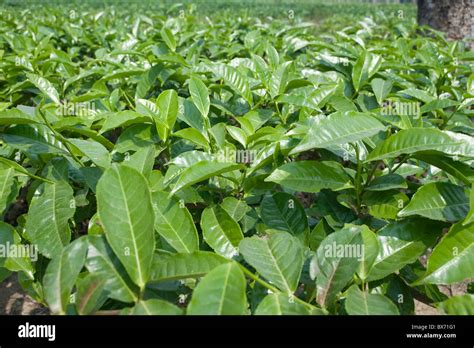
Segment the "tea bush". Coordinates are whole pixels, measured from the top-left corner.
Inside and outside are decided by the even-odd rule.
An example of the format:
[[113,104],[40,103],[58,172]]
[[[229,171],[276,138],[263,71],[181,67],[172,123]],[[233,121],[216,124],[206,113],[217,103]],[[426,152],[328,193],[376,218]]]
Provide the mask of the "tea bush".
[[0,280],[15,272],[22,287],[35,299],[57,314],[119,313],[124,314],[413,314],[415,297],[447,314],[474,314],[474,298],[469,289],[462,295],[448,296],[439,290],[445,285],[467,283],[474,278],[474,150],[472,112],[474,97],[473,53],[461,42],[446,41],[440,33],[416,26],[411,9],[357,16],[350,23],[345,16],[336,16],[316,25],[308,18],[282,16],[278,19],[228,11],[205,16],[180,5],[154,12],[123,7],[72,7],[51,5],[23,8],[3,6],[0,21],[0,209],[4,222],[0,222]]

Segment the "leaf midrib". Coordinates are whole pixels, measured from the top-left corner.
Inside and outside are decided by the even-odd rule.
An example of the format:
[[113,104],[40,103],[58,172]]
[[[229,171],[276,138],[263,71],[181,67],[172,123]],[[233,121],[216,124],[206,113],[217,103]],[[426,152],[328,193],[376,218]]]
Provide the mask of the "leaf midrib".
[[121,176],[118,170],[115,170],[118,180],[120,187],[121,195],[123,199],[125,205],[127,216],[127,224],[129,225],[131,234],[131,238],[133,246],[135,253],[135,259],[137,266],[138,275],[140,280],[143,284],[142,283],[143,286],[145,282],[143,278],[140,261],[138,255],[138,249],[135,237],[135,230],[132,224],[128,202],[128,200],[126,199],[124,187],[123,185]]
[[222,314],[222,310],[224,303],[226,292],[227,292],[228,280],[229,279],[232,266],[230,264],[227,268],[227,272],[226,273],[221,295],[221,297],[219,302],[218,313],[216,314]]
[[174,233],[182,246],[187,251],[185,252],[189,253],[191,252],[184,242],[183,240],[177,231],[166,217],[162,214],[161,210],[157,207],[156,211],[157,211],[166,223]]

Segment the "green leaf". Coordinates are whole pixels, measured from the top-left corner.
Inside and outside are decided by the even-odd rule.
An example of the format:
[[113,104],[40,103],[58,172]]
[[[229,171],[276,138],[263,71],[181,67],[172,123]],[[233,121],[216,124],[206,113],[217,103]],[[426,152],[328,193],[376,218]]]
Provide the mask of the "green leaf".
[[176,122],[178,111],[178,96],[175,90],[165,90],[157,97],[156,104],[159,110],[159,116],[161,119],[167,126],[171,130]]
[[129,309],[125,309],[120,313],[123,315],[183,315],[183,310],[169,302],[163,300],[157,299],[150,299],[144,301],[142,300],[137,303],[133,308]]
[[271,283],[288,295],[293,293],[297,287],[303,264],[303,249],[300,241],[291,235],[285,232],[279,232],[277,233],[272,233],[267,237],[263,238],[253,237],[243,239],[240,243],[239,250],[245,260],[260,274]]
[[308,131],[307,134],[297,146],[289,152],[295,154],[315,148],[325,148],[341,144],[354,143],[360,140],[373,135],[386,128],[375,118],[367,114],[359,113],[350,111],[348,112],[337,112],[328,116],[319,122],[315,122]]
[[141,173],[129,167],[113,165],[103,174],[97,185],[97,209],[100,220],[104,228],[107,239],[112,249],[124,266],[132,280],[143,289],[149,277],[155,245],[154,232],[154,222],[155,218],[151,200],[150,191],[146,180]]
[[463,294],[465,295],[454,296],[445,301],[437,304],[436,307],[443,313],[449,315],[474,315],[474,295],[470,294]]
[[225,257],[230,258],[238,254],[238,247],[240,242],[244,237],[239,225],[224,209],[219,206],[205,208],[201,216],[201,226],[204,239],[209,246],[217,253]]
[[366,280],[373,266],[380,251],[381,246],[379,242],[375,233],[368,229],[363,229],[361,232],[362,244],[364,248],[363,251],[363,257],[360,263],[358,274],[361,279]]
[[309,246],[311,250],[317,250],[322,241],[326,238],[328,234],[332,232],[332,229],[329,227],[324,218],[322,218],[313,229],[310,234],[309,242]]
[[287,193],[282,192],[278,192],[264,197],[261,203],[261,217],[264,223],[270,228],[281,231],[288,232],[295,236],[304,240],[309,232],[307,218],[303,207],[295,197]]
[[76,139],[71,138],[67,141],[72,144],[79,150],[81,154],[87,157],[95,164],[99,167],[106,168],[110,166],[111,158],[110,154],[106,148],[101,144],[92,140],[88,140]]
[[379,105],[382,105],[386,97],[390,92],[392,88],[393,84],[391,80],[386,80],[378,78],[374,78],[371,82],[372,91],[373,91]]
[[156,254],[152,268],[153,272],[151,278],[152,281],[158,281],[177,280],[191,278],[198,278],[203,276],[221,264],[229,262],[229,260],[212,252],[202,251],[197,251],[192,253],[181,253],[168,255],[162,254]]
[[216,63],[218,64],[214,64],[212,68],[215,75],[224,80],[225,84],[229,86],[236,92],[241,96],[252,106],[252,92],[247,78],[243,75],[236,69],[230,66],[220,63]]
[[244,148],[247,147],[247,140],[248,138],[246,132],[242,129],[238,127],[227,125],[229,126],[226,126],[227,131],[231,137],[240,143]]
[[58,255],[54,257],[48,265],[43,279],[44,293],[45,298],[52,313],[57,314],[65,314],[67,305],[70,299],[70,295],[79,274],[84,264],[87,251],[87,245],[85,237],[74,241],[62,250]]
[[0,158],[0,164],[3,164],[9,167],[14,169],[17,172],[23,174],[38,180],[52,184],[54,182],[48,179],[34,175],[17,163],[8,159],[1,157]]
[[382,61],[381,57],[364,50],[357,60],[353,68],[352,75],[352,79],[355,90],[359,91],[364,85],[379,69],[381,65]]
[[61,254],[61,250],[70,242],[71,234],[68,222],[74,215],[75,209],[75,201],[73,195],[73,191],[70,185],[61,181],[53,184],[44,183],[44,190],[41,194],[38,190],[30,203],[26,225],[26,233],[33,244],[37,245],[39,252],[43,255],[49,258],[57,257]]
[[474,171],[468,164],[454,160],[449,157],[437,155],[432,155],[424,153],[418,153],[414,155],[415,158],[432,165],[452,175],[460,180],[464,183],[468,185],[474,182]]
[[107,293],[104,289],[104,285],[106,281],[106,279],[98,277],[97,275],[89,274],[82,279],[78,279],[77,282],[76,307],[77,311],[80,315],[84,315],[91,314],[99,310],[104,303],[107,299]]
[[14,174],[15,172],[13,168],[4,169],[0,170],[0,216],[2,216],[5,210],[11,202],[12,198],[11,196],[14,191]]
[[275,294],[270,294],[265,297],[260,303],[256,309],[254,314],[257,315],[310,315],[311,311],[308,307],[298,302],[294,301],[293,297],[280,293]]
[[280,65],[273,74],[269,80],[269,89],[270,95],[274,98],[284,93],[288,82],[289,71],[292,66],[293,62],[291,61],[287,61]]
[[394,303],[391,300],[384,296],[379,294],[370,294],[360,290],[357,285],[354,285],[349,288],[345,302],[345,309],[349,315],[399,315],[398,309]]
[[108,113],[104,116],[105,120],[99,133],[104,133],[112,129],[121,127],[125,127],[133,124],[140,123],[151,122],[151,118],[143,115],[137,112],[129,110],[124,110],[126,111],[122,111],[115,113]]
[[3,267],[8,270],[14,272],[24,272],[29,279],[34,280],[35,267],[31,263],[38,260],[38,253],[35,245],[27,244],[23,244],[20,236],[11,225],[0,221],[0,268]]
[[97,275],[98,279],[105,279],[104,289],[108,291],[108,296],[113,299],[123,302],[136,302],[138,298],[136,294],[138,289],[136,287],[132,282],[123,266],[108,244],[104,235],[88,235],[88,252],[86,262],[86,267],[90,274]]
[[412,198],[409,204],[402,210],[397,215],[403,217],[414,215],[420,215],[435,220],[455,222],[465,218],[469,210],[469,201],[461,187],[445,182],[433,182],[425,185],[419,188]]
[[18,125],[10,127],[1,133],[0,134],[0,138],[6,143],[16,149],[32,155],[46,154],[69,155],[64,146],[54,138],[53,134],[45,126],[39,125]]
[[310,192],[314,193],[326,188],[334,190],[338,190],[351,187],[350,178],[346,173],[341,165],[336,162],[328,161],[319,162],[315,161],[299,161],[287,163],[274,170],[271,175],[264,180],[277,183],[286,188],[297,191],[304,192]]
[[316,276],[317,294],[317,301],[324,309],[332,304],[338,294],[346,285],[353,276],[358,268],[363,256],[361,239],[360,234],[362,230],[367,229],[367,226],[348,226],[331,234],[323,240],[311,262],[311,266],[317,270],[312,274]]
[[187,140],[190,141],[206,150],[210,149],[208,140],[206,138],[201,132],[196,129],[192,128],[186,128],[179,131],[173,133],[173,136],[179,137]]
[[155,214],[155,219],[154,226],[156,231],[179,253],[190,253],[199,250],[199,240],[196,228],[191,215],[183,202],[178,201],[176,198],[168,198],[168,194],[164,192],[153,192],[152,197],[153,206]]
[[221,204],[221,206],[235,221],[239,222],[251,209],[244,200],[240,200],[234,197],[226,197]]
[[148,179],[154,167],[156,153],[155,148],[156,147],[152,146],[143,147],[137,150],[134,154],[130,156],[126,156],[124,161],[122,163],[123,165],[128,166],[137,170],[141,173]]
[[28,124],[41,123],[40,119],[34,115],[25,112],[17,108],[8,109],[0,111],[0,125],[23,124]]
[[467,279],[474,278],[474,222],[463,227],[462,223],[457,223],[451,227],[450,231],[443,237],[441,241],[437,244],[429,258],[426,273],[423,277],[415,282],[414,285],[423,284],[451,284],[461,282]]
[[243,315],[248,313],[248,306],[246,296],[246,281],[243,273],[237,263],[232,262],[221,265],[215,268],[204,277],[195,289],[187,310],[187,315]]
[[435,97],[425,91],[418,89],[414,88],[410,88],[398,92],[397,94],[398,94],[404,97],[405,95],[412,97],[421,101],[425,103],[429,103],[435,99]]
[[370,183],[365,189],[369,191],[383,191],[395,189],[406,189],[408,186],[403,176],[396,174],[387,174],[373,179]]
[[163,27],[160,32],[161,36],[163,40],[171,51],[175,52],[176,50],[176,41],[172,33],[168,28],[164,27]]
[[189,82],[189,91],[191,95],[191,99],[204,118],[207,118],[209,113],[210,103],[209,92],[205,84],[199,78],[192,76]]
[[401,130],[387,139],[376,147],[368,156],[366,160],[371,161],[397,157],[403,154],[411,154],[422,151],[435,151],[454,156],[457,155],[470,157],[474,157],[474,141],[472,137],[463,134],[428,128],[412,128]]
[[176,192],[192,185],[199,182],[224,173],[236,170],[241,168],[242,166],[239,164],[229,162],[225,162],[209,161],[205,160],[193,164],[184,170],[180,175],[176,183],[171,192],[171,194],[175,194]]
[[54,103],[59,104],[60,104],[60,99],[58,91],[55,88],[46,78],[33,74],[29,73],[25,73],[29,81],[34,85],[44,94],[51,99]]
[[432,111],[436,110],[440,110],[451,107],[460,105],[459,104],[459,102],[448,99],[436,99],[424,105],[420,108],[420,113],[423,114]]
[[443,226],[436,222],[424,219],[416,218],[412,218],[390,223],[377,233],[377,239],[380,246],[378,254],[372,266],[368,276],[369,281],[381,279],[391,274],[396,272],[406,265],[415,262],[427,249],[433,245],[436,239],[440,235]]
[[396,190],[385,191],[382,195],[380,192],[367,190],[362,197],[363,202],[368,208],[370,214],[377,218],[382,219],[396,219],[398,213],[408,201],[408,197],[404,194]]
[[470,190],[470,210],[468,214],[465,219],[464,223],[463,224],[465,225],[470,223],[474,221],[474,183]]

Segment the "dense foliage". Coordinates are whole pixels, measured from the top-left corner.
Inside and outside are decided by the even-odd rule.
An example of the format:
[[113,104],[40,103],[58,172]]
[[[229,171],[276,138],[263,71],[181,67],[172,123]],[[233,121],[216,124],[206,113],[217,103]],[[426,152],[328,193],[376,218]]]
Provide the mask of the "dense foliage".
[[[472,112],[474,98],[473,55],[461,42],[448,42],[438,33],[419,28],[403,9],[344,22],[335,17],[317,26],[298,17],[274,19],[235,14],[198,16],[191,7],[176,7],[160,12],[130,11],[116,6],[77,11],[66,7],[23,9],[4,7],[0,17],[0,179],[0,242],[9,252],[0,256],[1,280],[16,271],[21,284],[35,300],[48,306],[52,313],[87,314],[114,310],[124,314],[414,314],[414,297],[451,314],[474,314],[474,297],[470,293],[449,297],[440,291],[440,285],[468,282],[474,277],[474,150]],[[12,255],[22,249],[39,251],[38,257]]]

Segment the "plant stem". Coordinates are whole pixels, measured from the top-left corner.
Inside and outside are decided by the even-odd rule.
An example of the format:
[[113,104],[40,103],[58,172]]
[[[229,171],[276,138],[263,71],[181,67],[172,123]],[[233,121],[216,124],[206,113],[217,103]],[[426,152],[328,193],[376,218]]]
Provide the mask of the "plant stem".
[[373,175],[374,175],[376,170],[378,167],[380,161],[377,161],[369,174],[367,178],[363,188],[367,187],[372,179]]
[[133,110],[135,110],[135,107],[131,101],[130,97],[128,95],[124,90],[123,93],[123,94],[128,103],[130,108]]
[[395,173],[396,170],[401,167],[402,163],[403,165],[409,157],[407,154],[406,156],[404,156],[400,162],[393,168],[389,171],[391,174]]
[[361,205],[361,201],[362,187],[361,189],[362,181],[362,171],[363,167],[362,166],[362,162],[360,159],[360,153],[358,144],[355,144],[354,149],[355,149],[357,164],[356,180],[355,184],[356,194],[357,207],[357,212],[361,211],[360,210]]
[[82,167],[84,167],[84,165],[80,160],[73,152],[70,146],[70,145],[69,141],[53,128],[51,124],[50,124],[41,110],[39,105],[38,110],[40,115],[48,129],[52,132],[56,139],[61,142],[61,143],[67,150],[73,159]]
[[[269,290],[274,293],[282,293],[282,291],[281,291],[265,281],[260,278],[254,274],[245,267],[239,263],[238,264],[246,276],[247,276],[251,279],[259,283],[263,286]],[[309,308],[314,308],[312,305],[300,299],[293,294],[288,295],[296,302],[297,302]]]

